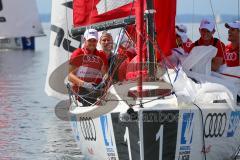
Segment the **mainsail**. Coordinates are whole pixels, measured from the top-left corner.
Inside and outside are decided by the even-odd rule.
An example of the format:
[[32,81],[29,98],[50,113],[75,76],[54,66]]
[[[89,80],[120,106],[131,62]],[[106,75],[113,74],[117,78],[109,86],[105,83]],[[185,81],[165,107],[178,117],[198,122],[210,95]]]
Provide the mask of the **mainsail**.
[[0,38],[5,38],[26,37],[32,37],[44,35],[43,29],[40,22],[40,16],[39,18],[36,2],[35,0],[22,0],[18,1],[14,0],[1,0],[0,3],[1,3],[0,10]]
[[80,40],[69,36],[69,31],[71,28],[73,23],[72,20],[72,0],[68,1],[64,0],[53,0],[52,3],[52,10],[51,15],[52,13],[51,26],[50,42],[49,59],[49,63],[47,77],[46,81],[45,92],[50,96],[56,97],[60,99],[67,99],[68,97],[66,88],[64,83],[64,79],[66,78],[68,71],[68,61],[70,54],[72,51],[80,46]]

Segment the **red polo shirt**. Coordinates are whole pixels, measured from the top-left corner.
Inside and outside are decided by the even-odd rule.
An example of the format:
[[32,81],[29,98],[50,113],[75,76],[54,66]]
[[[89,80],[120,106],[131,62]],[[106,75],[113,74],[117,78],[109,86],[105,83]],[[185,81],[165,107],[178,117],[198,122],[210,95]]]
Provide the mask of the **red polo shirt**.
[[77,48],[72,54],[70,58],[70,64],[75,66],[78,67],[76,74],[78,77],[84,81],[88,82],[92,82],[97,84],[101,82],[102,78],[103,74],[102,76],[101,70],[103,65],[107,66],[108,64],[106,55],[104,52],[96,50],[92,53],[87,49],[85,48]]
[[240,59],[239,55],[240,57],[239,51],[239,47],[234,49],[233,48],[232,43],[231,43],[226,46],[225,55],[226,59],[225,62],[228,67],[231,67],[240,66]]
[[212,38],[209,44],[204,43],[204,40],[200,38],[199,40],[198,40],[194,43],[192,43],[189,51],[191,51],[193,47],[198,46],[207,46],[211,45],[217,48],[217,50],[218,48],[217,53],[215,57],[220,57],[224,59],[222,60],[225,60],[224,55],[225,47],[224,43],[219,40],[218,39],[216,43],[215,44],[214,38]]

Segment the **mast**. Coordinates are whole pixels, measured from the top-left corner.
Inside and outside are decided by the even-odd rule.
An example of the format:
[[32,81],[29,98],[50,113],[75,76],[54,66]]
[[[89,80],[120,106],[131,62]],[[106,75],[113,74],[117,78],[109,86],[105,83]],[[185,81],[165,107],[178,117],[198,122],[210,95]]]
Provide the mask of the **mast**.
[[147,33],[149,37],[152,41],[151,43],[149,40],[147,41],[148,59],[148,65],[149,77],[151,80],[155,80],[155,73],[156,63],[155,65],[156,60],[155,55],[153,43],[155,42],[155,29],[154,24],[155,26],[154,19],[154,14],[155,12],[153,4],[153,0],[146,0],[147,8],[147,10],[145,12],[147,19],[146,18],[147,26]]
[[141,34],[143,33],[144,21],[144,0],[137,0],[136,7],[136,23],[137,39],[137,47],[136,45],[137,50],[137,54],[139,59],[138,60],[138,65],[140,76],[139,75],[138,86],[138,93],[140,98],[142,98],[142,85],[143,79],[142,75],[143,67],[143,61],[142,63],[143,58],[142,54],[143,40],[143,36]]

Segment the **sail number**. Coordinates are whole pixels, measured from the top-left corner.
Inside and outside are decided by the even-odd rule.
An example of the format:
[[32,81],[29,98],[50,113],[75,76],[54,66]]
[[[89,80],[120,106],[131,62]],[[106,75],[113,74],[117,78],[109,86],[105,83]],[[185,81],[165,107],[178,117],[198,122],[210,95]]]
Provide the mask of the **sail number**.
[[163,144],[163,125],[161,125],[156,135],[156,141],[160,140],[159,141],[159,160],[162,160],[162,156]]
[[[72,52],[77,48],[71,45],[71,44],[73,41],[77,41],[79,44],[78,48],[79,47],[81,47],[81,39],[80,41],[79,36],[75,37],[71,37],[70,35],[66,36],[65,33],[64,29],[60,27],[55,25],[51,25],[51,31],[55,32],[56,33],[56,37],[54,41],[54,46],[59,47],[62,45],[63,49],[68,52]],[[66,34],[68,34],[67,32]]]
[[125,132],[124,137],[124,141],[127,142],[128,150],[129,156],[129,160],[132,160],[131,147],[130,143],[129,130],[127,126]]
[[[156,141],[159,141],[159,160],[162,160],[163,150],[163,129],[164,129],[163,125],[161,125],[157,133],[156,134]],[[128,127],[126,127],[124,137],[124,141],[127,143],[129,156],[129,160],[132,160],[131,145],[130,140],[129,131]]]

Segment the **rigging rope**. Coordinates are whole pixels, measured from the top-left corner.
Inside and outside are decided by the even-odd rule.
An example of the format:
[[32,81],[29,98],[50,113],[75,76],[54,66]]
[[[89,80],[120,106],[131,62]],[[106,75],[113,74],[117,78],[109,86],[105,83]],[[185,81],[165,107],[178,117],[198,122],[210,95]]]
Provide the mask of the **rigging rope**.
[[191,37],[193,41],[194,33],[194,27],[195,13],[195,0],[193,0],[192,6],[193,10],[191,11],[193,11],[192,18],[192,22],[191,27],[192,25],[191,29],[192,27],[192,33]]
[[240,8],[239,4],[240,6],[239,1],[239,0],[238,1],[238,6],[237,4],[238,8],[238,21],[240,20],[240,10],[239,7]]
[[[221,41],[221,38],[218,26],[215,13],[213,7],[212,0],[209,0],[211,8],[212,13],[214,20],[214,21],[216,25],[216,28],[215,26],[217,33],[218,37]],[[221,47],[222,53],[226,52],[224,51],[226,50],[224,50],[222,45],[220,45]],[[224,53],[223,56],[224,60],[226,60],[226,57]]]

